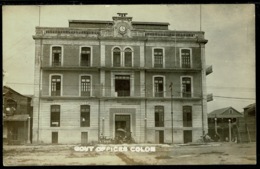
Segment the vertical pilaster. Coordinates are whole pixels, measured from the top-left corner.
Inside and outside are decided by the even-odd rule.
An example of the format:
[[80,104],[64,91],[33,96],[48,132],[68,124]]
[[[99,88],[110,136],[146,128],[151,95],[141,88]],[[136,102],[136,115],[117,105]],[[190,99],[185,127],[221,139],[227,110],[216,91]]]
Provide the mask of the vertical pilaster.
[[140,67],[144,67],[145,60],[144,57],[145,57],[144,54],[144,46],[140,46]]
[[100,55],[101,59],[100,57],[101,61],[100,64],[101,62],[101,67],[105,67],[105,44],[104,46],[101,42],[100,47]]
[[105,96],[105,72],[106,71],[102,70],[100,72],[100,78],[101,92],[100,90],[101,94],[100,93],[101,97],[104,96]]
[[141,97],[145,97],[145,75],[144,70],[141,70],[140,73],[140,91]]
[[35,39],[35,60],[34,77],[34,90],[33,107],[33,142],[37,142],[39,137],[39,115],[40,107],[39,109],[40,103],[40,84],[41,80],[40,79],[41,75],[40,71],[41,72],[40,68],[41,66],[41,49],[42,47],[41,40],[37,39],[36,41]]

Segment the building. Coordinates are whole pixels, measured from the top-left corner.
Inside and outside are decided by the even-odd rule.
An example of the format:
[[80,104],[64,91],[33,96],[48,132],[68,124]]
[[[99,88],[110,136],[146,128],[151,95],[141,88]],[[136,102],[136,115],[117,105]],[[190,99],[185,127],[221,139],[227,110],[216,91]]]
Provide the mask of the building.
[[238,129],[237,127],[239,123],[240,123],[239,118],[243,117],[243,114],[238,111],[232,107],[225,107],[227,108],[223,108],[215,110],[208,114],[208,121],[209,133],[208,133],[211,138],[215,139],[215,138],[217,134],[218,140],[219,141],[226,141],[226,138],[229,138],[229,125],[231,125],[231,136],[234,140],[235,137],[238,137]]
[[240,122],[238,127],[240,135],[240,142],[256,142],[256,107],[255,103],[249,105],[244,108],[244,116],[241,118],[239,118],[239,122]]
[[[207,42],[202,31],[173,31],[168,29],[169,23],[159,22],[140,22],[132,21],[132,17],[128,17],[126,13],[118,13],[118,16],[112,17],[112,21],[70,20],[69,27],[36,27],[36,34],[32,37],[35,41],[35,84],[40,84],[35,87],[33,133],[33,141],[41,143],[84,143],[98,141],[100,134],[114,139],[117,129],[122,128],[132,133],[134,140],[139,143],[147,142],[156,143],[177,143],[190,142],[200,138],[202,134],[208,130],[207,119],[207,107],[206,76],[212,72],[212,66],[206,67],[205,62],[205,46]],[[173,88],[171,93],[170,84]]]
[[32,127],[32,117],[33,109],[31,105],[32,98],[22,95],[9,87],[5,86],[3,88],[3,139],[4,143],[13,144],[22,144],[31,143]]

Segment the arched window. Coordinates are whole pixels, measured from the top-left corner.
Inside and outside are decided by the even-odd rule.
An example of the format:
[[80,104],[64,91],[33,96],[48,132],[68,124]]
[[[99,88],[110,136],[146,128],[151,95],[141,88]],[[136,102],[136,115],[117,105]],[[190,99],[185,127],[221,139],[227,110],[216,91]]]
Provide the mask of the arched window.
[[89,76],[81,76],[81,96],[90,96],[91,90],[91,77]]
[[189,49],[181,49],[181,60],[182,64],[181,67],[184,68],[191,68],[191,50]]
[[58,46],[54,46],[53,48],[52,46],[52,66],[61,66],[61,62],[62,52],[62,48]]
[[89,47],[82,47],[81,50],[81,60],[80,65],[83,66],[88,66],[89,68],[91,61],[91,48]]
[[61,76],[57,75],[53,75],[52,77],[51,75],[51,96],[61,96]]
[[163,77],[154,77],[154,96],[157,97],[163,97],[164,95],[164,82]]
[[164,58],[163,53],[163,49],[158,48],[154,48],[156,49],[153,49],[154,61],[154,67],[157,68],[163,68],[163,64],[164,60],[163,61]]
[[124,51],[124,66],[127,67],[132,67],[132,50],[130,48],[126,48]]
[[192,87],[191,82],[191,78],[189,77],[183,77],[182,80],[182,96],[185,97],[191,97],[191,89]]
[[113,66],[116,67],[120,67],[121,63],[121,52],[119,48],[114,48],[113,51]]
[[190,106],[183,106],[183,127],[192,127],[192,107]]
[[164,127],[164,107],[162,106],[155,106],[155,127]]

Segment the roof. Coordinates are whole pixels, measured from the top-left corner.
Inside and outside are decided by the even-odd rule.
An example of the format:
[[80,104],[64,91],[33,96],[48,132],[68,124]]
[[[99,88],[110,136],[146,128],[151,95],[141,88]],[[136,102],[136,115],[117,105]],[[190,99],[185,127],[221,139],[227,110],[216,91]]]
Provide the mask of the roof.
[[248,112],[255,111],[256,104],[254,103],[252,104],[251,104],[247,106],[244,108],[244,112]]
[[[103,24],[113,24],[113,21],[109,21],[93,20],[69,20],[69,23],[88,23]],[[137,21],[133,21],[132,24],[135,25],[171,25],[167,22],[145,22]]]
[[[231,107],[225,107],[227,108],[223,108],[215,110],[208,114],[208,117],[213,118],[215,117],[220,118],[232,118],[239,117],[243,117],[243,114],[238,111],[235,109]],[[232,112],[230,115],[229,110],[233,110],[233,114]]]
[[4,121],[27,121],[29,116],[28,114],[23,114],[21,115],[6,116],[4,119]]
[[3,95],[5,95],[10,91],[11,91],[21,96],[29,98],[33,98],[28,96],[29,95],[25,96],[27,95],[23,95],[18,92],[7,86],[4,86],[3,89]]
[[249,105],[245,107],[243,108],[245,109],[255,107],[255,103]]

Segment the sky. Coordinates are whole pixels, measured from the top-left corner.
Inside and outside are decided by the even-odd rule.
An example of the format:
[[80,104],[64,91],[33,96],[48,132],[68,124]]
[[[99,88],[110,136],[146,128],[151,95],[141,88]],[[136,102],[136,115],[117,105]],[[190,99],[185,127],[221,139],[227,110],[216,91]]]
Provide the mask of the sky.
[[112,21],[112,17],[117,15],[118,12],[126,13],[133,18],[133,21],[160,22],[170,22],[169,30],[176,30],[199,31],[201,26],[201,30],[205,32],[205,37],[208,41],[205,49],[206,65],[213,65],[213,72],[206,77],[207,93],[213,93],[213,101],[208,102],[208,112],[221,108],[230,106],[241,112],[248,105],[255,102],[256,93],[255,90],[255,9],[253,4],[225,4],[181,5],[172,5],[89,5],[43,6],[45,5],[37,6],[33,5],[25,6],[3,6],[2,11],[3,49],[3,65],[4,75],[3,84],[12,88],[22,94],[29,95],[33,95],[34,81],[34,75],[35,45],[32,37],[35,33],[35,26],[50,27],[68,27],[68,20],[105,20]]

